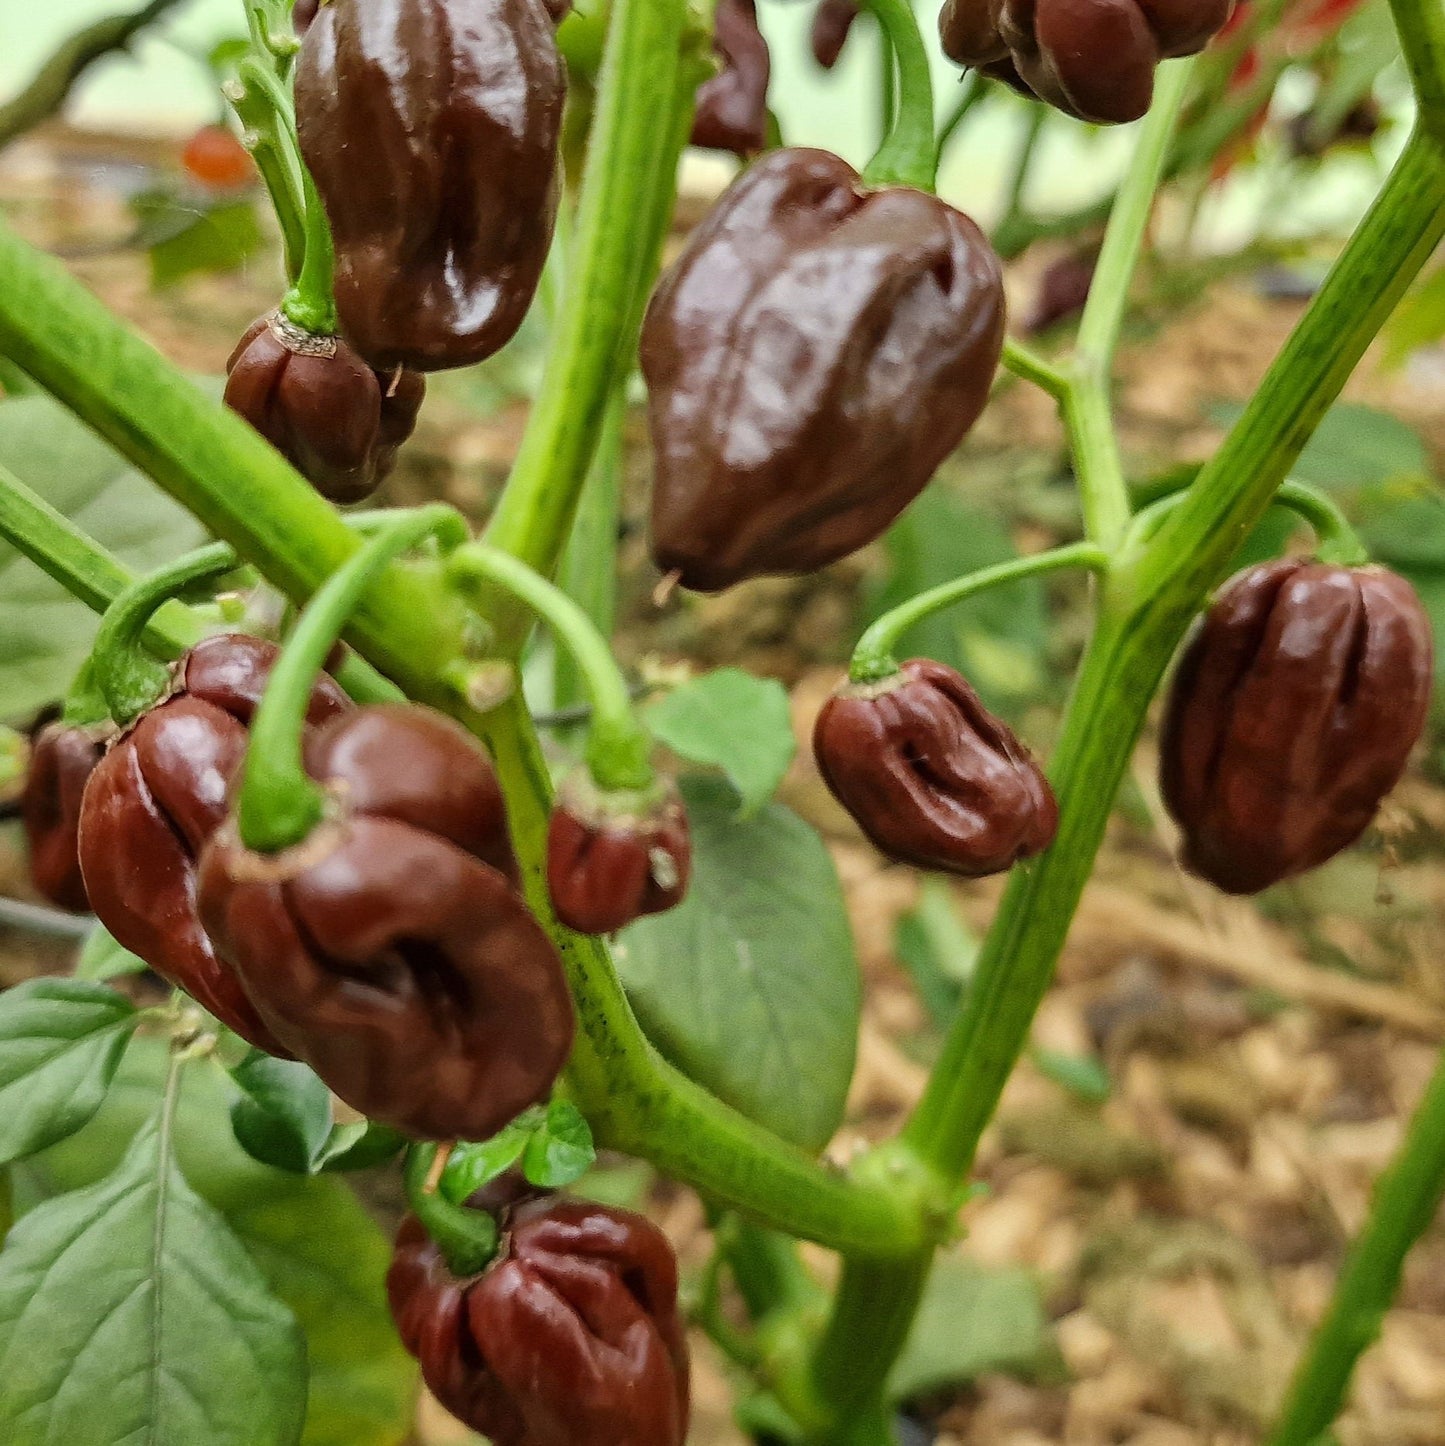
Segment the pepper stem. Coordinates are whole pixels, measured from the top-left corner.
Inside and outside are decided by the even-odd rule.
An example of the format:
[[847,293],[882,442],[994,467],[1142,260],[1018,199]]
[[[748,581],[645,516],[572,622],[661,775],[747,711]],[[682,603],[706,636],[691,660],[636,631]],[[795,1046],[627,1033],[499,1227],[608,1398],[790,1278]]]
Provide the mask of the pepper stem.
[[238,65],[235,79],[226,83],[222,90],[243,126],[243,143],[252,156],[270,197],[282,233],[286,274],[292,282],[300,275],[306,253],[306,204],[299,153],[293,138],[289,101],[272,71],[254,57],[248,57]]
[[326,795],[306,773],[302,756],[302,730],[314,682],[362,595],[396,558],[431,534],[446,533],[459,540],[466,535],[464,522],[452,509],[440,503],[408,512],[364,544],[318,590],[301,615],[274,668],[252,726],[237,804],[237,824],[245,848],[271,854],[300,843],[322,819]]
[[584,754],[595,785],[605,792],[646,791],[656,783],[650,760],[651,738],[637,716],[625,678],[618,667],[606,638],[579,604],[513,555],[480,542],[456,550],[448,562],[447,574],[450,581],[475,601],[488,597],[487,583],[509,592],[542,618],[575,661],[594,709]]
[[455,1204],[427,1186],[438,1151],[436,1143],[417,1143],[408,1148],[404,1168],[404,1181],[409,1205],[443,1255],[448,1267],[455,1276],[463,1278],[479,1274],[495,1257],[499,1243],[499,1232],[495,1219],[486,1212]]
[[314,335],[333,336],[338,332],[339,320],[334,296],[335,252],[329,220],[318,190],[308,168],[301,162],[301,175],[305,206],[305,247],[303,264],[294,284],[283,299],[280,310],[289,322]]
[[1286,481],[1276,494],[1275,503],[1291,510],[1307,522],[1316,535],[1315,555],[1322,562],[1348,567],[1359,567],[1370,563],[1370,554],[1357,532],[1334,501],[1313,488],[1295,481]]
[[1073,567],[1084,568],[1102,575],[1108,571],[1111,562],[1107,551],[1094,543],[1081,542],[985,568],[917,595],[877,619],[865,632],[855,648],[850,668],[851,683],[870,683],[890,678],[899,671],[894,652],[903,634],[934,613],[988,589],[1031,576]]
[[904,185],[928,192],[935,190],[937,165],[932,80],[928,56],[912,6],[905,0],[866,0],[866,7],[873,12],[883,32],[882,43],[891,50],[898,66],[899,83],[892,124],[877,153],[862,173],[864,181],[871,186]]
[[166,602],[191,585],[235,569],[238,557],[228,544],[216,543],[188,554],[128,586],[104,613],[90,657],[94,680],[115,721],[124,727],[156,703],[170,685],[170,670],[147,651],[142,640],[153,614]]

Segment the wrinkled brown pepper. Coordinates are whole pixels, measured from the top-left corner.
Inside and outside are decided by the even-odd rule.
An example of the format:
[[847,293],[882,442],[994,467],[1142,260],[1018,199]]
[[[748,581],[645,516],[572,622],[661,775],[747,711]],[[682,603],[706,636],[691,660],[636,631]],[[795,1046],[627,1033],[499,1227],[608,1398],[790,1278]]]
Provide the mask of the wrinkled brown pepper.
[[810,36],[811,49],[818,64],[825,69],[832,69],[838,61],[860,12],[860,6],[853,0],[821,0],[815,9]]
[[1360,837],[1403,772],[1425,725],[1431,690],[1433,652],[1429,621],[1408,582],[1385,570],[1283,560],[1252,567],[1225,584],[1186,648],[1170,691],[1161,741],[1161,777],[1164,800],[1183,831],[1185,865],[1227,893],[1250,894],[1325,862]]
[[336,298],[344,333],[368,362],[384,372],[401,365],[424,371],[473,364],[496,352],[517,331],[534,295],[550,245],[558,199],[557,152],[565,85],[552,16],[541,0],[332,0],[306,31],[295,77],[297,121],[303,154],[326,204],[337,252]]
[[407,1350],[419,1359],[427,1386],[450,1412],[500,1446],[683,1446],[689,1415],[688,1357],[677,1302],[677,1265],[667,1238],[645,1218],[630,1212],[570,1198],[550,1197],[521,1205],[501,1220],[504,1248],[487,1270],[472,1279],[455,1278],[417,1220],[408,1216],[399,1233],[387,1284],[392,1312]]
[[730,188],[662,281],[647,312],[641,345],[656,463],[651,527],[654,558],[690,588],[711,592],[763,573],[807,573],[838,560],[878,537],[917,495],[985,406],[1003,340],[1004,298],[999,261],[972,221],[936,198],[904,187],[869,191],[849,164],[823,151],[786,148],[763,157]]
[[255,428],[330,500],[346,505],[369,496],[394,467],[398,448],[411,436],[425,392],[425,378],[405,368],[385,376],[376,373],[343,339],[307,335],[275,313],[252,322],[228,360],[225,402]]
[[75,912],[85,912],[90,908],[80,865],[78,836],[83,795],[88,780],[103,756],[107,739],[115,731],[109,724],[81,727],[55,722],[44,726],[32,741],[29,765],[20,803],[22,820],[27,838],[31,882],[43,896],[58,907]]
[[939,17],[944,53],[961,64],[974,67],[1077,118],[1104,124],[1129,122],[1145,115],[1152,100],[1155,68],[1163,59],[1193,54],[1203,49],[1228,21],[1235,0],[948,0]]
[[668,910],[684,898],[691,873],[691,839],[686,814],[680,799],[669,789],[657,802],[625,815],[610,811],[587,781],[576,776],[565,783],[551,817],[548,842],[548,884],[554,907],[562,923],[582,933],[601,934],[615,932],[640,917]]
[[302,843],[273,857],[250,853],[229,823],[213,837],[200,863],[200,913],[220,955],[231,964],[271,1033],[357,1111],[418,1137],[484,1139],[548,1094],[569,1053],[573,1030],[572,1003],[557,953],[508,877],[514,871],[500,789],[490,762],[475,741],[444,715],[406,704],[354,710],[306,738],[305,767],[333,796],[335,812]]
[[[244,756],[248,728],[278,654],[275,644],[240,634],[203,640],[177,664],[172,693],[115,740],[85,789],[79,833],[80,859],[91,906],[110,933],[172,984],[179,987],[247,1041],[274,1054],[286,1054],[255,1012],[233,972],[218,957],[197,915],[196,861],[209,837],[225,818],[229,785]],[[307,720],[316,725],[350,708],[346,697],[330,678],[321,678],[313,692]]]
[[715,17],[714,46],[723,68],[698,89],[690,143],[700,147],[729,151],[743,157],[762,150],[767,142],[768,123],[767,96],[771,68],[769,48],[758,26],[755,0],[719,0]]
[[888,856],[924,868],[977,877],[1000,872],[1048,847],[1057,829],[1058,813],[1053,793],[1038,766],[1007,725],[987,712],[972,687],[953,669],[922,658],[904,663],[897,677],[873,684],[845,686],[826,703],[815,726],[814,751],[824,781],[874,844]]

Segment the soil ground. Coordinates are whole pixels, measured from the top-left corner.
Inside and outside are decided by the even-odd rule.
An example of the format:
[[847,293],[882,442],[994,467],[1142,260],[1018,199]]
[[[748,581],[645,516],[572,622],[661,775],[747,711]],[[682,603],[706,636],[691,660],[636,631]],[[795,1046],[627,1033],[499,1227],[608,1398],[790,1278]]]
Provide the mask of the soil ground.
[[[1346,1243],[1365,1217],[1371,1184],[1396,1147],[1445,1037],[1445,789],[1417,769],[1392,798],[1375,835],[1324,871],[1257,904],[1222,899],[1176,869],[1146,741],[1134,769],[1144,806],[1118,814],[1033,1036],[1040,1048],[1103,1058],[1114,1085],[1103,1107],[1085,1106],[1026,1061],[1011,1083],[979,1164],[986,1191],[966,1210],[964,1253],[985,1265],[1024,1265],[1041,1279],[1061,1365],[1033,1379],[986,1375],[960,1394],[923,1403],[943,1442],[1004,1446],[1243,1446],[1259,1440],[1301,1343],[1327,1303]],[[274,302],[274,260],[265,257],[240,276],[200,277],[156,296],[142,254],[110,244],[130,231],[121,191],[174,158],[152,147],[53,130],[14,149],[0,162],[0,197],[30,235],[72,258],[80,276],[187,369],[217,374],[243,325]],[[800,741],[843,668],[860,588],[880,559],[870,553],[808,581],[754,583],[715,600],[651,607],[652,574],[641,541],[645,448],[634,416],[622,652],[649,667],[738,663],[790,686]],[[1211,403],[1246,397],[1299,315],[1299,302],[1264,300],[1248,274],[1219,282],[1135,337],[1124,353],[1118,406],[1126,453],[1139,467],[1204,457],[1219,434],[1207,417]],[[894,924],[917,900],[919,877],[875,855],[831,801],[802,749],[783,798],[826,833],[845,883],[867,984],[867,1008],[848,1124],[834,1153],[891,1129],[918,1095],[935,1039],[894,949]],[[1414,1253],[1381,1343],[1366,1356],[1338,1435],[1343,1446],[1438,1446],[1445,1441],[1445,1230],[1439,1221]],[[483,518],[526,415],[522,400],[451,381],[437,388],[391,492],[394,501],[440,496]],[[1014,385],[991,407],[958,465],[1006,498],[1013,481],[1057,456],[1059,429],[1046,397]],[[1438,365],[1389,376],[1367,363],[1349,395],[1384,407],[1422,430],[1438,467],[1445,466],[1445,390]],[[722,1367],[707,1344],[698,1344],[696,1443],[736,1442]],[[63,950],[0,932],[0,983],[64,966]],[[693,1263],[705,1247],[700,1211],[686,1192],[659,1190],[655,1209]],[[962,915],[981,932],[995,907],[996,883],[956,885]],[[13,834],[3,834],[0,888],[24,891]],[[459,1439],[427,1412],[421,1427],[429,1444]],[[1050,719],[1027,722],[1045,740]]]

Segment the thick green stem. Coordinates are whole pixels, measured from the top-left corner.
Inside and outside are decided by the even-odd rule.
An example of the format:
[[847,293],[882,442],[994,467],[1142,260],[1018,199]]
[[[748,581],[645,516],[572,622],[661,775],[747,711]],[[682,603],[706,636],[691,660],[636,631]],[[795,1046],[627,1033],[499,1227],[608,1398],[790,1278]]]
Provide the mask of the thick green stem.
[[1445,9],[1435,0],[1389,0],[1419,108],[1419,127],[1440,142],[1445,142]]
[[452,545],[467,537],[465,524],[455,510],[440,504],[400,513],[394,522],[371,538],[332,575],[306,606],[272,671],[250,731],[237,805],[237,825],[245,847],[260,852],[277,852],[301,843],[325,815],[326,794],[304,769],[302,734],[315,682],[358,600],[394,560],[429,536],[446,532]]
[[899,89],[892,122],[879,150],[863,171],[864,182],[873,186],[903,185],[932,192],[936,184],[937,148],[935,139],[933,91],[928,56],[912,6],[905,0],[864,0],[881,26],[884,70],[889,74],[896,60]]
[[[979,960],[974,982],[902,1140],[927,1165],[958,1182],[965,1177],[1046,989],[1104,834],[1112,803],[1162,675],[1194,615],[1260,517],[1379,329],[1445,234],[1445,149],[1422,132],[1411,141],[1377,201],[1229,437],[1177,508],[1148,541],[1136,542],[1119,558],[1104,590],[1100,620],[1084,658],[1049,774],[1060,802],[1060,828],[1053,846],[1034,864],[1014,872]],[[838,1301],[818,1358],[824,1400],[868,1372],[880,1384],[904,1331],[898,1323],[918,1294],[927,1257],[891,1267],[848,1261]],[[842,1427],[822,1440],[848,1441]]]
[[578,1010],[579,1032],[567,1075],[574,1098],[589,1120],[598,1146],[638,1155],[722,1205],[798,1237],[868,1258],[917,1252],[925,1238],[924,1215],[917,1198],[923,1186],[917,1180],[859,1181],[823,1165],[727,1107],[664,1061],[644,1036],[621,987],[603,941],[569,931],[555,918],[546,881],[545,859],[551,797],[550,775],[522,700],[514,695],[492,712],[467,718],[492,751],[507,801],[515,851],[523,866],[523,886],[529,904],[550,933],[566,967]]
[[123,727],[153,706],[170,685],[170,670],[155,659],[144,646],[143,637],[152,616],[162,605],[191,585],[219,576],[237,566],[236,553],[226,544],[212,544],[161,568],[127,587],[105,613],[90,656],[94,679],[106,701],[112,718]]
[[[640,294],[651,282],[663,236],[659,218],[669,215],[683,128],[667,122],[694,70],[683,58],[686,0],[616,0],[609,28],[560,321],[513,472],[487,532],[487,542],[516,555],[544,577],[553,575],[570,532],[577,502],[597,444],[608,402],[630,365],[641,308]],[[487,607],[502,655],[516,658],[526,637],[528,614],[513,601],[502,597]]]
[[339,330],[339,320],[334,297],[335,255],[331,229],[325,208],[313,178],[302,164],[302,179],[305,202],[305,247],[303,264],[293,286],[282,301],[281,311],[290,322],[313,335],[332,336]]
[[471,544],[454,553],[448,563],[448,578],[463,592],[484,600],[488,594],[482,584],[505,590],[544,620],[570,655],[585,679],[592,707],[586,755],[593,780],[601,790],[639,792],[653,788],[656,779],[650,762],[651,739],[635,711],[628,686],[612,654],[610,644],[578,603],[512,555],[483,544]]
[[437,1189],[429,1188],[429,1178],[439,1150],[435,1143],[419,1143],[408,1147],[403,1175],[409,1205],[441,1252],[452,1274],[463,1279],[481,1273],[496,1255],[500,1239],[497,1223],[489,1213],[453,1203]]
[[902,636],[937,611],[991,589],[1021,579],[1068,568],[1086,568],[1103,575],[1109,568],[1109,554],[1094,543],[1078,543],[1035,555],[1010,560],[951,581],[917,595],[880,617],[866,630],[855,648],[850,668],[851,683],[871,683],[893,676],[899,669],[894,653]]
[[1443,1054],[1399,1153],[1378,1181],[1369,1218],[1351,1250],[1330,1307],[1298,1369],[1278,1426],[1270,1438],[1271,1446],[1316,1446],[1344,1405],[1356,1363],[1379,1336],[1385,1315],[1399,1288],[1407,1254],[1434,1219],[1445,1196],[1445,1058]]
[[[139,337],[128,331],[57,262],[25,244],[0,223],[0,347],[35,379],[293,599],[302,602],[356,550],[359,542],[338,512],[244,421],[218,405]],[[414,698],[443,706],[450,697],[444,666],[460,651],[465,610],[442,584],[437,570],[391,568],[366,595],[348,631],[348,638]]]

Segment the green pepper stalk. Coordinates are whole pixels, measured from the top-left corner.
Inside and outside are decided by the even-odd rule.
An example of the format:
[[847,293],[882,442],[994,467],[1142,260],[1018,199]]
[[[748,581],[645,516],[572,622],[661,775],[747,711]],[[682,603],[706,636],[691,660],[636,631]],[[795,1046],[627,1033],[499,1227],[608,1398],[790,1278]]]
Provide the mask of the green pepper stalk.
[[937,148],[935,139],[933,90],[929,61],[915,14],[906,0],[865,0],[883,30],[883,43],[896,59],[898,74],[898,93],[892,125],[872,161],[864,168],[863,179],[871,186],[903,185],[932,193],[936,186]]
[[334,337],[340,326],[334,295],[335,254],[331,228],[320,194],[308,169],[301,163],[301,170],[305,207],[305,243],[304,260],[299,274],[283,299],[280,308],[284,318],[311,335]]
[[1073,567],[1085,568],[1102,575],[1108,571],[1111,556],[1101,547],[1083,541],[1036,555],[1011,560],[964,576],[914,596],[877,619],[865,632],[855,648],[850,667],[850,681],[860,685],[890,678],[900,670],[894,654],[902,635],[936,612],[989,589],[1024,578]]
[[478,1274],[495,1258],[499,1243],[499,1233],[495,1219],[489,1213],[454,1204],[437,1189],[428,1189],[428,1183],[439,1151],[436,1143],[417,1143],[408,1148],[403,1175],[409,1205],[441,1252],[451,1272],[461,1279]]
[[585,754],[593,781],[601,791],[646,793],[656,785],[650,761],[651,739],[636,714],[628,686],[613,657],[607,640],[578,603],[511,554],[482,544],[471,544],[454,553],[448,563],[448,576],[454,584],[474,597],[487,597],[486,583],[499,587],[521,601],[546,622],[574,660],[583,679],[593,707]]
[[254,55],[239,62],[236,76],[223,86],[223,93],[243,125],[243,143],[251,154],[269,194],[281,230],[287,276],[294,281],[301,273],[306,255],[307,209],[299,152],[294,139],[289,100],[274,74]]
[[244,846],[256,852],[275,853],[303,841],[324,815],[326,794],[306,773],[302,757],[302,729],[314,681],[361,596],[395,559],[430,535],[440,534],[453,543],[466,536],[465,525],[453,508],[438,504],[403,513],[395,523],[372,538],[331,576],[306,606],[274,669],[254,721],[242,771],[236,819]]
[[127,588],[104,614],[91,655],[95,680],[115,721],[124,727],[154,705],[170,685],[171,671],[145,649],[142,638],[151,617],[163,603],[190,586],[223,574],[237,567],[237,554],[228,544],[220,543],[201,548],[150,574]]

